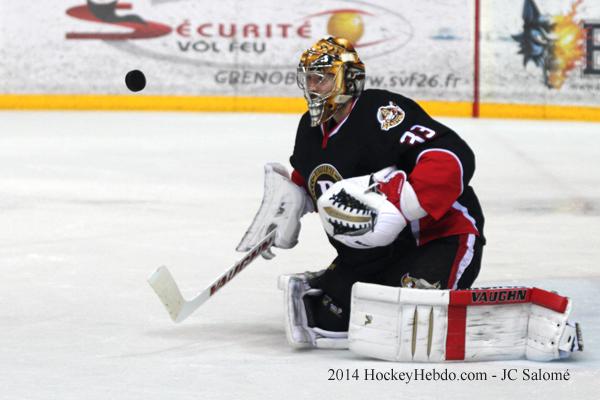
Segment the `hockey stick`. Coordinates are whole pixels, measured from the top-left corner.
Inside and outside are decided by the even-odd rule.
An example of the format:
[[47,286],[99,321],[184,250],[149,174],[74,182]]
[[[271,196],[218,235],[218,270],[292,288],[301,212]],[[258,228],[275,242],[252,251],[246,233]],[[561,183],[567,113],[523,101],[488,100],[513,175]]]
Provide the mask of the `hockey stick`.
[[275,239],[275,231],[272,231],[252,248],[246,255],[195,297],[188,301],[184,299],[176,283],[168,269],[164,266],[159,267],[147,280],[167,310],[171,318],[174,322],[178,323],[184,320],[233,278],[262,253],[270,254],[270,248],[273,244]]

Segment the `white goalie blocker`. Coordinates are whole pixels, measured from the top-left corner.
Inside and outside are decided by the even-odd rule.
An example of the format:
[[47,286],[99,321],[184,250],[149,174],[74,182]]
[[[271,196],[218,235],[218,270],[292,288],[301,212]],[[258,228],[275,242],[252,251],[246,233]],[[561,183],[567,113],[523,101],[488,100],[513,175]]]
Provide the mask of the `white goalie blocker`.
[[[303,215],[313,210],[312,201],[304,189],[293,183],[287,170],[283,165],[274,162],[265,164],[264,171],[264,191],[261,205],[250,226],[236,248],[237,251],[243,252],[248,251],[267,236],[271,231],[275,231],[274,247],[286,249],[294,247],[297,243],[301,226],[300,220]],[[269,259],[274,257],[273,252],[267,251],[262,253],[263,258]]]
[[584,349],[579,324],[571,324],[567,320],[571,311],[571,303],[568,298],[538,288],[508,287],[461,290],[427,290],[407,288],[400,288],[362,283],[356,283],[353,287],[348,341],[350,350],[359,355],[393,361],[426,362],[498,360],[519,359],[524,358],[537,361],[547,361],[567,357],[574,351]]

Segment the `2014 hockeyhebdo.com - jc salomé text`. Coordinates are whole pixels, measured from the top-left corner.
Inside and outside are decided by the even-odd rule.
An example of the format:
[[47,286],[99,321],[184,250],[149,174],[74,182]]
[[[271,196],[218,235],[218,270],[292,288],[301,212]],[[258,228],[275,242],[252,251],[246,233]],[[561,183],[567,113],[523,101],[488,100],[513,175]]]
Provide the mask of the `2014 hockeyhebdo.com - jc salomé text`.
[[414,382],[463,382],[484,381],[513,382],[517,381],[544,382],[549,382],[553,381],[564,382],[572,379],[572,375],[569,369],[560,370],[536,368],[503,368],[493,371],[477,371],[473,370],[459,371],[453,371],[446,368],[418,368],[403,370],[392,368],[352,368],[348,369],[336,368],[329,368],[327,372],[327,381],[395,381],[407,384]]

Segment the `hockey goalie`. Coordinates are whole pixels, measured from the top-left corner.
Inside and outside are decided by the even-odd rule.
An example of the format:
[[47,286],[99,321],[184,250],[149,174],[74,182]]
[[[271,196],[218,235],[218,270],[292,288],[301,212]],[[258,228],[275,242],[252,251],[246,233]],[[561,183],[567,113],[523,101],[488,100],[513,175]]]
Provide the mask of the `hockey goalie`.
[[[479,272],[485,243],[483,212],[470,182],[475,170],[475,157],[469,146],[454,131],[430,117],[415,101],[385,90],[364,90],[365,67],[352,45],[345,39],[329,37],[320,40],[302,54],[297,73],[297,80],[307,102],[308,111],[301,117],[291,158],[291,174],[279,163],[265,165],[265,184],[263,201],[254,220],[238,246],[238,251],[247,251],[274,232],[274,247],[289,249],[297,244],[301,217],[315,211],[337,255],[325,270],[281,276],[278,283],[284,294],[286,336],[293,347],[346,348],[365,356],[398,361],[436,361],[526,358],[543,361],[566,357],[574,351],[583,349],[579,326],[568,322],[571,304],[568,298],[537,288],[507,288],[471,289]],[[271,251],[262,253],[267,258],[273,258]]]

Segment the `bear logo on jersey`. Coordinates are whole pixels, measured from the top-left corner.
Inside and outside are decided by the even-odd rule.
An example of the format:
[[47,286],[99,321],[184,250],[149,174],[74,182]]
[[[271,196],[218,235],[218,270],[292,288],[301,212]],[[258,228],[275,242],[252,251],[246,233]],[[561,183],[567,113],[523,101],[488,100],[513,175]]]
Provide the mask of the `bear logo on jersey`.
[[335,183],[343,179],[343,178],[336,168],[330,164],[320,164],[310,173],[307,186],[312,199],[316,202],[321,195],[330,187]]
[[381,125],[382,130],[386,131],[401,124],[405,117],[405,113],[398,105],[391,101],[390,100],[389,105],[379,107],[377,113],[377,118]]

